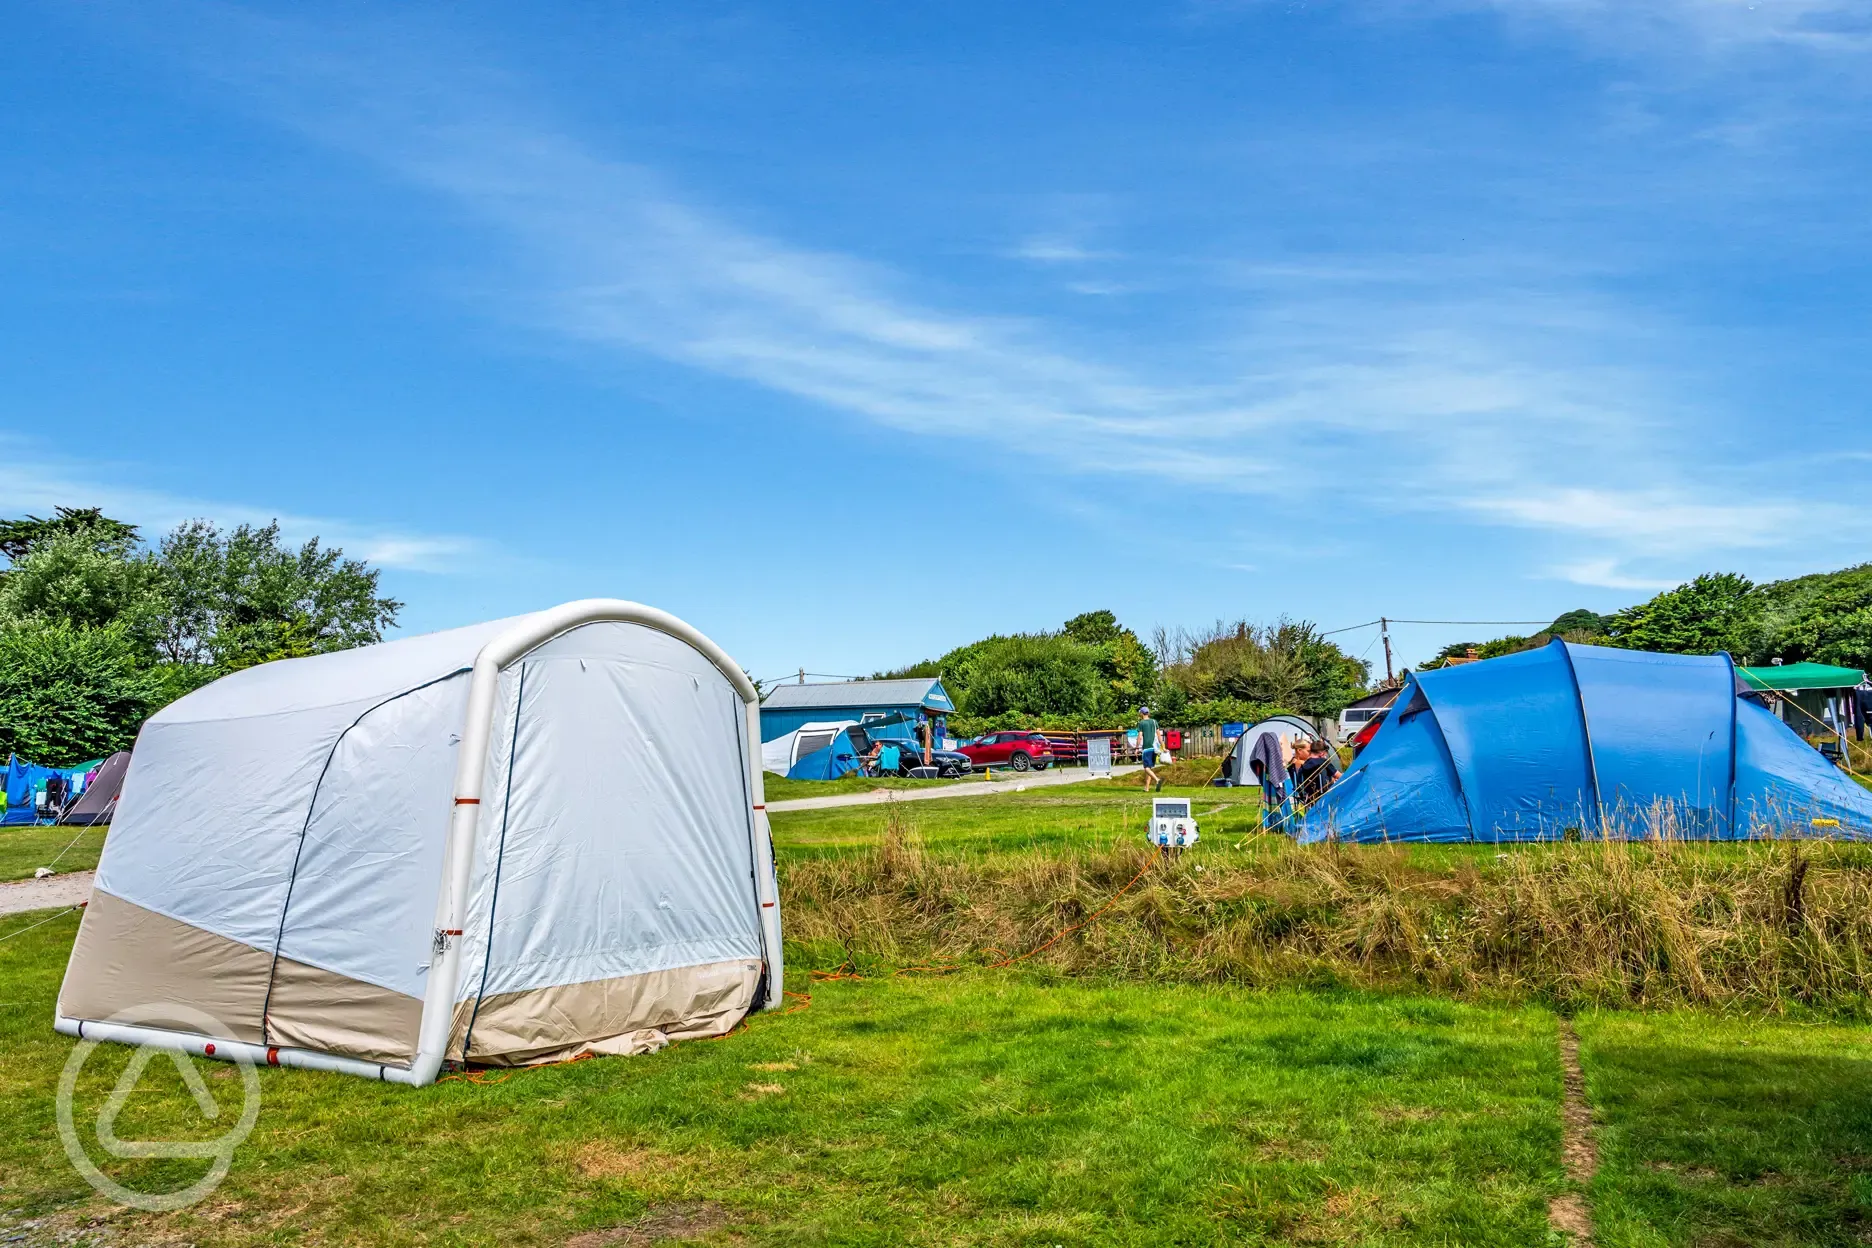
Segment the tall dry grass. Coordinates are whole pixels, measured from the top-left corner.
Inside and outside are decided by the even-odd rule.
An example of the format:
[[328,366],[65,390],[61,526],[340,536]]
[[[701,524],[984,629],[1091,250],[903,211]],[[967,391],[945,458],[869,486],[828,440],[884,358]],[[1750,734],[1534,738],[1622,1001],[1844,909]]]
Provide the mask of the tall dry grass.
[[[1259,838],[1246,851],[1197,854],[1156,866],[1106,913],[1036,956],[1031,963],[1069,974],[1266,985],[1300,983],[1429,988],[1465,996],[1541,999],[1560,1005],[1695,1005],[1777,1010],[1797,1005],[1862,1014],[1872,989],[1872,847],[1811,841],[1714,846],[1665,840],[1521,845],[1450,865],[1397,846],[1300,845]],[[905,966],[990,963],[1036,947],[1104,906],[1151,858],[1145,851],[1113,848],[992,855],[939,854],[926,848],[899,808],[889,808],[878,844],[850,856],[793,862],[782,873],[788,942],[816,968],[849,963],[869,971]]]

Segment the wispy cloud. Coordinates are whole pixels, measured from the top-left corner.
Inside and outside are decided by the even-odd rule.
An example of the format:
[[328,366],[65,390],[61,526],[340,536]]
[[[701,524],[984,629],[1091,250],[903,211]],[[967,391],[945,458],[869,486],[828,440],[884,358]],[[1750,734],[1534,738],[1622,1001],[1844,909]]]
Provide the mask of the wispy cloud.
[[1859,0],[1555,0],[1455,0],[1459,3],[1480,4],[1516,18],[1532,18],[1563,23],[1602,42],[1613,41],[1632,51],[1652,51],[1657,40],[1680,42],[1687,35],[1702,50],[1718,50],[1765,44],[1795,45],[1818,51],[1862,52],[1872,48],[1872,12]]
[[[1232,325],[1219,317],[1189,350],[1155,357],[1075,341],[1070,327],[937,305],[912,293],[906,278],[867,262],[754,233],[693,202],[654,170],[602,153],[531,109],[502,75],[428,65],[357,28],[346,33],[227,14],[196,60],[282,122],[439,196],[495,230],[511,246],[522,302],[503,311],[598,348],[640,352],[748,382],[911,432],[942,431],[1044,458],[1067,472],[1143,475],[1216,492],[1307,499],[1338,488],[1379,509],[1452,511],[1498,525],[1543,531],[1592,555],[1567,566],[1630,580],[1622,561],[1777,546],[1802,531],[1801,509],[1754,489],[1744,505],[1698,502],[1725,489],[1674,481],[1665,448],[1683,423],[1678,400],[1653,363],[1670,327],[1559,282],[1498,290],[1481,281],[1452,288],[1448,268],[1389,257],[1323,261],[1333,281],[1308,280],[1316,265],[1241,264],[1264,291]],[[1035,235],[1018,254],[1044,264],[1081,264],[1097,254],[1069,235]],[[1570,21],[1614,6],[1579,0]],[[1566,8],[1559,0],[1524,0],[1526,10]],[[1809,3],[1802,20],[1817,21],[1828,6]]]
[[1112,258],[1114,253],[1091,249],[1077,242],[1053,236],[1037,236],[1025,240],[1010,252],[1013,257],[1044,264],[1074,264]]
[[247,503],[204,499],[114,483],[133,468],[125,465],[75,464],[34,450],[17,439],[5,442],[6,462],[0,465],[0,513],[51,515],[56,507],[98,506],[106,515],[137,525],[151,542],[184,521],[202,518],[225,528],[243,524],[264,525],[277,520],[284,540],[296,544],[315,538],[380,567],[427,572],[449,572],[471,557],[487,553],[482,543],[463,537],[415,534],[346,521],[297,515]]
[[[1386,21],[1479,12],[1494,13],[1512,21],[1568,30],[1614,52],[1649,57],[1664,49],[1673,54],[1735,51],[1780,44],[1823,52],[1861,53],[1872,49],[1872,14],[1862,0],[1340,0],[1339,4],[1328,1],[1318,6]],[[1291,7],[1291,0],[1195,0],[1189,11],[1199,20],[1213,20],[1280,5]]]
[[1622,493],[1587,487],[1553,489],[1541,487],[1518,495],[1471,499],[1472,508],[1516,524],[1542,529],[1572,531],[1649,553],[1670,554],[1716,548],[1743,549],[1776,546],[1801,525],[1837,523],[1850,519],[1852,511],[1824,503],[1707,501],[1689,497],[1679,490],[1635,490]]
[[1650,578],[1634,576],[1622,570],[1617,560],[1610,559],[1597,559],[1562,565],[1552,569],[1553,574],[1572,583],[1591,587],[1650,593],[1672,588],[1682,581],[1669,578]]

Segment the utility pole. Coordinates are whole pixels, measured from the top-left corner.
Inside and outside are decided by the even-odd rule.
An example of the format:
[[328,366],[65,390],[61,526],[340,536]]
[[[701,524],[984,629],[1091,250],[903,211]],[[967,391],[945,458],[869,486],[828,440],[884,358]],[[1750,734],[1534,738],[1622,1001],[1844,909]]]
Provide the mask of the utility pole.
[[802,666],[798,671],[797,683],[801,685],[805,684],[805,673]]
[[1388,618],[1381,617],[1380,624],[1385,656],[1387,685],[1393,684],[1395,681],[1391,643],[1388,633]]

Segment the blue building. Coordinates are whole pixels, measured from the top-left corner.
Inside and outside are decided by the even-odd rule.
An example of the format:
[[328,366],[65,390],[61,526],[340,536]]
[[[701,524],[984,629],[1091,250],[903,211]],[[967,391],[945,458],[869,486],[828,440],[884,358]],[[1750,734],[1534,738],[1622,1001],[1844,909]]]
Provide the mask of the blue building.
[[916,740],[918,725],[926,720],[932,724],[933,738],[939,744],[946,734],[946,715],[954,711],[954,704],[937,677],[806,684],[780,684],[767,693],[760,708],[762,741],[771,741],[812,722],[851,720],[859,722],[872,736]]

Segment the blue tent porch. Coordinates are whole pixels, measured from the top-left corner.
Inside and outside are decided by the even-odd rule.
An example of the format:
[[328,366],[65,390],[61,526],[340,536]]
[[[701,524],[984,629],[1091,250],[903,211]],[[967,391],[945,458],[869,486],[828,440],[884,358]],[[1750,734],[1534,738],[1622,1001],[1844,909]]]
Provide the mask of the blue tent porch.
[[1872,837],[1872,793],[1854,783],[1751,697],[1728,656],[1682,656],[1575,645],[1557,640],[1545,647],[1474,664],[1413,674],[1398,698],[1393,713],[1340,782],[1306,813],[1303,840],[1513,841],[1662,835],[1693,839],[1741,839],[1770,836]]

